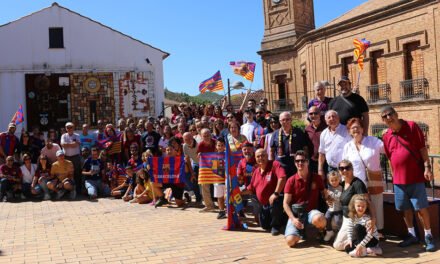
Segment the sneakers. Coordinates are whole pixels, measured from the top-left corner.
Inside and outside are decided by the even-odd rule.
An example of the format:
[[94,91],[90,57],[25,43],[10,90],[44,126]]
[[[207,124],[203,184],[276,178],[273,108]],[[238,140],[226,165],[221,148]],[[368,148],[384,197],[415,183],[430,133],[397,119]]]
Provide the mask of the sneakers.
[[418,239],[414,236],[412,234],[408,234],[406,238],[401,242],[397,245],[400,247],[407,247],[413,244],[417,244],[418,243]]
[[425,236],[425,240],[426,246],[425,250],[428,252],[434,252],[436,249],[434,240],[432,235],[430,234],[429,234]]
[[278,228],[272,227],[271,232],[272,236],[278,236],[280,234],[280,230]]
[[323,240],[326,242],[328,242],[332,239],[335,234],[334,231],[331,230],[327,230]]
[[214,212],[215,210],[215,208],[206,207],[202,209],[198,212],[202,213],[209,212]]
[[223,219],[227,218],[226,213],[224,210],[222,210],[218,213],[217,218],[218,219]]
[[366,249],[366,251],[367,255],[374,256],[382,255],[383,253],[382,249],[378,246],[378,245],[374,247],[370,247]]
[[360,255],[361,256],[357,256],[356,253],[356,249],[355,249],[350,252],[349,251],[349,256],[353,257],[365,257],[367,254],[367,249],[363,247],[362,246],[362,251]]
[[160,197],[157,201],[154,206],[155,206],[155,208],[159,207],[163,205],[168,204],[168,202],[164,197]]

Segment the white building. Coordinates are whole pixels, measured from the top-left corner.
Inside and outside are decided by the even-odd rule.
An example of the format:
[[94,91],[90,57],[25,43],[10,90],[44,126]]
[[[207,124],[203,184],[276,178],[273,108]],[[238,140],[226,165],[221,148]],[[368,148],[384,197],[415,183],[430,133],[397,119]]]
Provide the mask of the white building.
[[0,129],[4,131],[19,104],[23,105],[25,120],[24,127],[30,129],[36,125],[45,130],[52,127],[57,128],[64,125],[66,121],[73,121],[78,126],[84,123],[95,124],[98,119],[106,119],[111,122],[122,116],[144,117],[158,115],[161,111],[164,98],[163,60],[170,55],[165,52],[90,19],[55,3],[48,7],[0,27]]

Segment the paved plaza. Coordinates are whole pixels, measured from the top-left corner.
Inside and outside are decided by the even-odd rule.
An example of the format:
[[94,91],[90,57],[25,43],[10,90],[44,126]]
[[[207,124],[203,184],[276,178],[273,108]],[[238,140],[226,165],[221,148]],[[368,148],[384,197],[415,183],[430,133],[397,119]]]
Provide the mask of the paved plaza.
[[328,246],[312,242],[300,244],[299,248],[291,249],[286,246],[282,236],[275,237],[252,226],[245,232],[220,230],[227,220],[217,220],[215,213],[199,213],[197,208],[178,209],[165,207],[156,209],[149,205],[127,204],[120,200],[106,199],[99,199],[99,202],[79,201],[0,203],[0,247],[2,252],[0,263],[214,263],[340,263],[344,262],[357,263],[439,263],[440,251],[435,253],[425,253],[421,246],[415,246],[402,250],[396,246],[396,240],[390,240],[382,244],[385,256],[359,259],[352,259],[344,253],[338,252]]

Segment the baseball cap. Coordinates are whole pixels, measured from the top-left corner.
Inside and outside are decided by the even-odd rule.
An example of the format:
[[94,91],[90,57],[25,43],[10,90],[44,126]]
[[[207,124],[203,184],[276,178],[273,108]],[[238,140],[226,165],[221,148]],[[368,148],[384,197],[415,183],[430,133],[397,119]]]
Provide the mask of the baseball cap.
[[68,126],[74,127],[74,124],[71,122],[67,122],[65,125],[65,127],[70,127]]
[[65,154],[63,150],[58,150],[56,153],[56,157],[60,157],[59,156],[65,155]]
[[12,127],[16,128],[16,125],[13,123],[9,123],[8,127],[10,127],[8,128]]
[[339,79],[338,84],[340,84],[342,82],[350,82],[350,79],[346,76],[341,76],[340,81]]

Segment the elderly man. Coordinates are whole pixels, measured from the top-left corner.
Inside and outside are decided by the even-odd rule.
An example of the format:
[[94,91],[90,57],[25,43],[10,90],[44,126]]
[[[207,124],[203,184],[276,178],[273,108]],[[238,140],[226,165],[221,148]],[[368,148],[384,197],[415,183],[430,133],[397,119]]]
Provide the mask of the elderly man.
[[315,98],[312,99],[308,104],[308,109],[309,109],[314,106],[318,108],[319,109],[321,114],[324,115],[327,110],[329,105],[332,98],[328,97],[325,96],[326,92],[326,87],[324,83],[324,82],[319,81],[321,82],[316,82],[314,85]]
[[392,106],[384,106],[381,110],[381,115],[383,122],[389,127],[383,137],[384,146],[386,154],[390,161],[393,173],[393,180],[395,195],[395,206],[398,211],[403,211],[404,218],[408,231],[408,235],[403,242],[399,243],[399,247],[405,247],[418,242],[414,228],[413,219],[413,209],[415,210],[424,228],[425,234],[426,251],[435,251],[435,245],[431,231],[430,220],[428,209],[428,202],[424,182],[433,180],[433,176],[423,133],[419,127],[415,122],[399,119],[398,114]]
[[[329,110],[325,115],[325,120],[328,127],[321,132],[320,139],[319,151],[318,166],[318,174],[324,179],[327,172],[333,171],[337,170],[338,164],[342,159],[342,155],[344,147],[347,142],[351,140],[351,137],[347,130],[346,126],[340,123],[339,117],[337,112],[333,110]],[[327,168],[324,167],[325,163],[327,163]]]
[[240,161],[237,167],[238,180],[240,185],[244,185],[247,186],[250,184],[253,173],[257,167],[256,165],[256,161],[254,155],[254,148],[252,143],[248,142],[245,142],[242,147],[242,151],[244,158],[240,160]]
[[187,165],[190,170],[191,178],[188,184],[190,189],[193,190],[196,198],[196,202],[199,203],[202,201],[202,197],[200,193],[200,189],[198,183],[197,184],[198,179],[199,167],[199,161],[197,153],[197,143],[190,132],[185,132],[183,135],[183,153],[185,157],[185,161]]
[[258,149],[255,154],[256,162],[258,166],[253,173],[251,181],[246,190],[242,191],[242,195],[251,194],[255,194],[256,196],[259,207],[258,215],[260,224],[263,229],[267,230],[271,229],[271,233],[275,236],[280,234],[280,230],[285,223],[285,218],[282,206],[283,197],[281,193],[283,191],[286,181],[286,175],[284,170],[278,161],[269,161],[267,153],[264,149]]
[[[215,149],[216,142],[212,137],[210,130],[206,128],[202,128],[201,133],[202,141],[198,144],[197,149],[198,158],[202,152],[203,153],[216,152],[216,147]],[[202,190],[202,195],[205,206],[200,212],[212,212],[215,210],[215,206],[213,201],[212,201],[210,189],[211,184],[201,184]]]
[[324,194],[324,182],[320,176],[309,172],[308,165],[308,160],[306,154],[302,151],[297,151],[295,155],[295,165],[298,171],[293,177],[289,178],[284,189],[284,196],[283,207],[289,219],[286,226],[285,234],[285,238],[288,246],[294,247],[301,238],[304,238],[305,230],[307,224],[311,224],[320,230],[323,230],[326,226],[326,220],[323,213],[317,210],[318,206],[319,196]]
[[18,149],[19,141],[17,137],[15,136],[16,126],[14,123],[9,123],[8,127],[8,131],[1,133],[0,134],[0,165],[5,164],[5,160],[7,156],[11,156],[13,157],[15,156]]
[[312,173],[317,173],[318,171],[319,148],[320,142],[320,136],[322,132],[327,126],[325,122],[321,118],[321,112],[319,106],[311,106],[308,111],[308,117],[311,123],[305,128],[305,132],[306,132],[313,146],[313,155],[310,159],[310,168]]
[[80,146],[81,142],[78,134],[74,133],[74,124],[71,122],[67,122],[65,126],[67,132],[61,136],[61,146],[64,150],[65,154],[65,159],[72,162],[74,167],[74,178],[76,183],[78,183],[76,186],[76,192],[81,195],[82,188],[81,184],[82,180],[81,170],[82,168],[80,152]]
[[0,170],[0,202],[5,202],[9,201],[8,194],[11,198],[12,196],[7,193],[9,192],[14,192],[19,191],[21,187],[22,177],[21,172],[18,166],[14,165],[14,157],[8,155],[5,160],[6,160],[6,164],[1,165]]
[[52,165],[51,170],[51,175],[55,176],[55,179],[48,182],[47,185],[50,190],[57,193],[57,199],[61,199],[64,195],[67,190],[70,195],[71,200],[75,199],[76,196],[74,176],[74,167],[73,163],[65,158],[65,154],[63,150],[59,150],[56,154],[58,160]]
[[338,83],[340,87],[341,91],[341,95],[335,98],[331,101],[329,105],[329,109],[335,110],[339,115],[341,124],[345,125],[350,118],[357,117],[361,119],[363,123],[364,130],[364,134],[367,135],[368,131],[369,123],[369,114],[368,116],[369,109],[367,104],[363,97],[355,93],[352,93],[351,83],[348,77],[342,76]]
[[292,165],[294,162],[294,153],[299,150],[304,150],[310,156],[312,150],[310,140],[302,130],[298,128],[292,126],[292,115],[288,112],[281,112],[280,118],[281,128],[273,133],[272,139],[271,150],[271,160],[275,159],[276,160],[281,163],[282,167],[285,169],[287,177],[293,176],[296,172],[296,167]]

